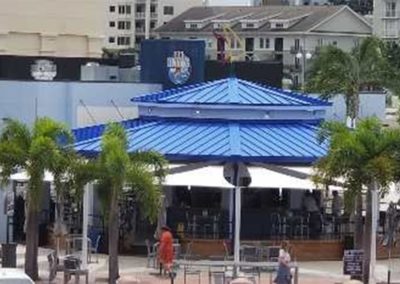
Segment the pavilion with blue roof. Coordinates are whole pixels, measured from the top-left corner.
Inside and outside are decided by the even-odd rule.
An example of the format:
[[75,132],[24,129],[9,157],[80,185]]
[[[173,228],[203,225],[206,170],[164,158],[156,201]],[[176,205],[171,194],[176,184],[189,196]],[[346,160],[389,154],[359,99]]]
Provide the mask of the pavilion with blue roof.
[[[242,239],[261,239],[270,238],[273,233],[270,228],[274,225],[270,219],[272,213],[283,207],[287,210],[300,210],[303,191],[293,189],[313,189],[314,185],[310,180],[310,166],[327,153],[327,144],[317,142],[318,129],[330,104],[325,101],[294,92],[261,85],[236,78],[232,77],[225,79],[172,89],[132,98],[132,103],[138,106],[139,118],[121,122],[127,132],[129,152],[153,150],[164,155],[171,162],[170,172],[165,181],[165,194],[168,201],[168,214],[167,218],[169,226],[182,235],[197,239],[224,239],[232,237],[233,205],[234,196],[232,192],[223,189],[234,187],[223,178],[224,163],[241,163],[247,165],[252,179],[250,186],[252,190],[244,191],[242,201]],[[106,125],[98,125],[73,130],[76,140],[75,148],[78,152],[89,157],[97,155],[100,150],[102,133]]]

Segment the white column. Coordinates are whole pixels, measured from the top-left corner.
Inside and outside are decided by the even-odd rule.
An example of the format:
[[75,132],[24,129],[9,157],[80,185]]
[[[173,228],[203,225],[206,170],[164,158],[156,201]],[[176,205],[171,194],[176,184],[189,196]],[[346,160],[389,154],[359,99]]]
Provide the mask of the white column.
[[145,5],[145,39],[149,39],[150,37],[150,28],[151,10],[151,2],[150,0],[146,0]]
[[234,245],[234,260],[235,264],[239,262],[240,260],[240,241],[241,221],[241,189],[238,185],[235,189],[235,224]]
[[377,185],[375,181],[373,188],[371,195],[372,195],[372,225],[371,248],[370,269],[370,284],[375,284],[376,282],[375,276],[376,256],[376,243],[377,225],[379,216],[378,211],[378,194]]
[[82,260],[81,258],[82,264],[82,269],[86,269],[87,268],[88,254],[88,242],[87,238],[88,234],[88,222],[89,214],[88,216],[89,210],[89,184],[86,184],[84,188],[83,203],[83,214],[82,235]]

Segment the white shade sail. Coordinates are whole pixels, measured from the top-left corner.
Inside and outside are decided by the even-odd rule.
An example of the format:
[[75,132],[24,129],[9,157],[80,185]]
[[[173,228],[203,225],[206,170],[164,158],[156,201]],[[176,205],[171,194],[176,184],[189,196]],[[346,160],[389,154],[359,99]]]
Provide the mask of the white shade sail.
[[[223,165],[212,165],[180,173],[168,174],[165,179],[163,185],[168,186],[193,186],[204,187],[227,188],[232,188],[233,186],[224,179],[223,172]],[[250,188],[285,188],[305,190],[316,188],[315,184],[309,179],[304,179],[298,178],[271,170],[260,167],[250,167],[248,168],[251,178]],[[313,170],[310,168],[301,167],[303,168],[299,168],[299,172],[307,173]],[[175,168],[180,167],[177,165],[171,165],[170,168]],[[289,168],[296,171],[297,169],[293,167]]]
[[[10,180],[20,182],[28,182],[30,178],[27,172],[26,171],[22,171],[11,175],[10,178]],[[45,171],[44,181],[47,182],[52,182],[55,180],[51,172]]]
[[[232,188],[233,186],[228,183],[225,179],[223,175],[223,166],[206,166],[204,167],[180,173],[170,174],[167,175],[163,183],[164,186],[191,186],[204,187],[227,188]],[[179,166],[171,166],[172,169]]]

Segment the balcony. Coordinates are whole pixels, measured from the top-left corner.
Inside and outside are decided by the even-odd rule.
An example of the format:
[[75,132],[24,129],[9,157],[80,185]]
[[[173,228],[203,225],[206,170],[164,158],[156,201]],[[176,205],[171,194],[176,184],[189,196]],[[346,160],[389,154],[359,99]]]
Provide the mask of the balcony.
[[299,52],[303,52],[303,50],[301,46],[291,46],[290,49],[290,53],[293,54],[297,54]]

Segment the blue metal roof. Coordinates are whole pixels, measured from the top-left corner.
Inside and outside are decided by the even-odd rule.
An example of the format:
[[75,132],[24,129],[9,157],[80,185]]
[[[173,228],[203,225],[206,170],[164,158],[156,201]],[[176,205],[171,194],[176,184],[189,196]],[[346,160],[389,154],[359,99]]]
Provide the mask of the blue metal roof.
[[251,82],[232,77],[225,79],[202,83],[164,91],[138,97],[132,98],[132,102],[145,103],[169,103],[192,104],[225,104],[248,105],[292,106],[327,106],[332,105],[325,101],[307,96],[303,94],[271,87],[264,86]]
[[[158,119],[148,120],[138,119],[122,122],[127,132],[130,152],[150,150],[156,151],[166,156],[170,161],[194,160],[229,160],[254,161],[273,163],[311,163],[326,154],[327,144],[318,144],[316,135],[318,127],[315,123],[307,122],[273,122],[220,120]],[[100,134],[105,130],[103,125],[73,130],[77,141],[75,145],[76,151],[88,156],[97,155],[100,150],[101,140]]]

